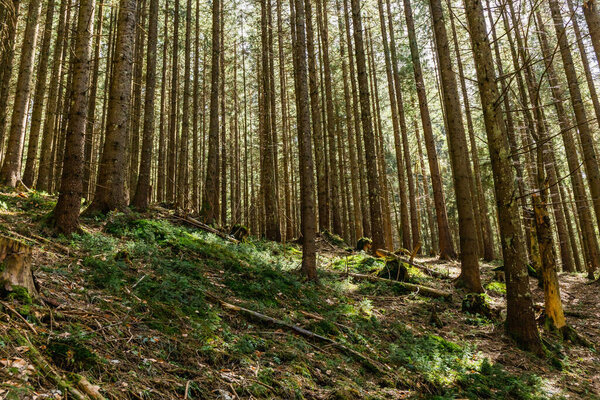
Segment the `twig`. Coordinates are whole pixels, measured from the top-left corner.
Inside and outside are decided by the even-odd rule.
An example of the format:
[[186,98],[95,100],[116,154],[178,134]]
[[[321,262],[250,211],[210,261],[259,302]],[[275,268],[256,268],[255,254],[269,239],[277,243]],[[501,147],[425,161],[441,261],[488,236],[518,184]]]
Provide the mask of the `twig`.
[[30,323],[17,311],[8,304],[2,301],[0,301],[0,305],[1,304],[21,319],[28,327],[33,333],[37,335],[38,334],[34,326]]

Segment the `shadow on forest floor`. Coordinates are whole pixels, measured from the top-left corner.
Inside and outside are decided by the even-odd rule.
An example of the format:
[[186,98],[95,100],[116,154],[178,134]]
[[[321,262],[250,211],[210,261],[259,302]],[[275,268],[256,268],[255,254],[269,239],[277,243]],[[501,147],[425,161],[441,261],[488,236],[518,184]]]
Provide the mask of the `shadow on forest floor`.
[[[102,394],[110,398],[158,398],[219,399],[252,398],[312,399],[489,398],[497,399],[600,398],[600,360],[595,350],[563,344],[548,334],[544,336],[560,350],[560,364],[542,360],[517,349],[504,334],[502,322],[460,312],[462,294],[453,289],[451,280],[434,278],[409,267],[410,282],[453,292],[452,300],[431,299],[416,293],[406,293],[393,283],[364,281],[346,277],[345,272],[368,274],[383,268],[383,262],[361,253],[349,252],[327,240],[320,240],[320,285],[304,283],[298,273],[301,254],[297,247],[253,239],[241,244],[228,243],[217,236],[178,224],[154,212],[143,214],[112,214],[102,219],[83,220],[83,232],[70,238],[50,238],[42,227],[43,217],[53,207],[54,198],[33,192],[25,194],[0,193],[0,228],[2,234],[23,240],[34,246],[34,270],[42,293],[52,306],[44,306],[19,295],[4,300],[19,316],[0,305],[0,350],[0,396],[11,398],[57,394],[57,388],[39,369],[30,350],[14,341],[15,334],[26,336],[44,359],[69,380],[77,372],[99,387]],[[561,275],[562,294],[570,324],[595,344],[600,336],[597,290],[580,275]],[[326,343],[307,339],[279,326],[269,325],[226,309],[213,301],[215,297],[320,334],[386,367],[380,371]],[[505,285],[492,280],[494,265],[483,264],[482,275],[491,307],[503,310]],[[422,258],[421,262],[452,277],[458,275],[459,265]],[[543,303],[543,293],[531,282],[536,302]],[[433,308],[444,326],[433,326],[430,321]]]

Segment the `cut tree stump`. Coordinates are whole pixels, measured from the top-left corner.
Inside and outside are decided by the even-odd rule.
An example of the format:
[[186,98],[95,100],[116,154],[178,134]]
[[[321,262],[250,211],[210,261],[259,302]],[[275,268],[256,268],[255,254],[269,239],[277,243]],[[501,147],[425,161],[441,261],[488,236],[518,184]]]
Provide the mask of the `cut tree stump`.
[[0,290],[7,292],[13,292],[21,288],[25,289],[31,297],[39,298],[39,294],[35,285],[33,274],[31,268],[31,260],[32,248],[24,243],[18,241],[4,236],[0,236]]

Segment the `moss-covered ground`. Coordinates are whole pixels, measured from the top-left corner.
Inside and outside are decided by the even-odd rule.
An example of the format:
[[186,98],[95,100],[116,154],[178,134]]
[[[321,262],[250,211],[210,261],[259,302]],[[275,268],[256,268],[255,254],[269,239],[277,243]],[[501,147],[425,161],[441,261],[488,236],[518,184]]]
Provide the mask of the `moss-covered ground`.
[[[319,256],[319,284],[304,282],[298,271],[301,253],[297,246],[269,242],[251,237],[247,242],[236,244],[172,220],[164,210],[111,215],[82,221],[82,232],[71,237],[53,237],[44,227],[44,215],[52,209],[55,198],[37,193],[0,193],[0,233],[24,241],[35,247],[33,266],[46,305],[17,295],[4,298],[0,313],[0,398],[62,398],[66,396],[43,374],[24,348],[10,338],[14,328],[26,336],[58,373],[68,378],[74,373],[85,376],[106,398],[125,399],[391,399],[414,398],[447,399],[494,399],[599,398],[599,355],[592,349],[564,344],[552,336],[544,337],[555,349],[554,363],[520,351],[504,334],[502,322],[460,312],[463,293],[454,290],[451,280],[433,278],[415,267],[409,267],[410,282],[455,292],[451,300],[434,300],[413,292],[408,294],[392,283],[348,279],[346,272],[369,274],[383,268],[383,261],[351,250],[336,238],[326,237]],[[563,292],[574,326],[592,342],[599,338],[598,307],[590,288],[583,294],[584,280],[579,276],[567,276],[570,289]],[[285,327],[269,325],[222,307],[216,298],[301,327],[336,341],[386,367],[376,370],[331,344],[299,336]],[[506,285],[492,280],[492,265],[483,265],[484,281],[491,306],[502,310]],[[457,265],[430,263],[429,267],[452,276],[457,275]],[[429,322],[434,309],[443,325]]]

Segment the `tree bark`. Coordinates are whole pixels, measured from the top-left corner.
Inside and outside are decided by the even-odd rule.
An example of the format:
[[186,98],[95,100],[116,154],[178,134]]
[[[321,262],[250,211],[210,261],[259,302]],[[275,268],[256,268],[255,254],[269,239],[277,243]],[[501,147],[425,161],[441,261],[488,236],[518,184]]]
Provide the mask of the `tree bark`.
[[460,248],[461,272],[457,282],[471,292],[482,293],[483,289],[479,273],[477,228],[473,208],[473,202],[471,190],[472,176],[469,160],[468,148],[462,118],[458,89],[451,59],[441,0],[429,0],[430,8],[432,16],[436,47],[439,64],[445,121],[447,125],[448,141],[458,213]]
[[428,158],[437,221],[439,249],[441,259],[453,259],[457,256],[453,245],[447,216],[443,189],[434,138],[423,75],[421,67],[419,52],[415,31],[413,14],[410,0],[404,0],[404,9],[408,33],[411,55],[416,86],[423,131]]
[[492,166],[498,211],[501,240],[505,266],[507,293],[507,317],[506,324],[507,332],[524,348],[538,354],[543,355],[543,348],[537,328],[533,309],[526,264],[524,243],[515,196],[514,175],[511,164],[509,148],[502,122],[501,110],[498,106],[499,93],[497,87],[490,44],[487,35],[482,4],[477,0],[465,0],[465,8],[470,35],[478,83]]
[[91,50],[95,5],[95,0],[82,0],[79,4],[79,9],[73,60],[73,77],[70,98],[72,102],[69,112],[68,122],[65,141],[66,145],[65,149],[59,198],[53,212],[53,220],[57,231],[67,235],[77,231],[79,227],[79,216],[83,191],[84,149],[89,90],[89,83],[91,71]]
[[593,47],[596,55],[596,59],[600,64],[600,12],[599,8],[597,4],[597,0],[586,0],[583,5],[583,9]]
[[129,203],[129,193],[127,187],[127,131],[129,124],[129,111],[131,96],[133,58],[136,20],[136,0],[120,0],[116,40],[115,55],[113,59],[113,74],[110,87],[105,138],[101,161],[99,166],[96,193],[92,202],[86,211],[87,214],[98,212],[103,213],[113,210],[124,210]]
[[21,162],[25,136],[28,103],[30,91],[31,78],[33,73],[35,52],[38,33],[38,21],[41,10],[41,0],[30,0],[26,25],[23,39],[19,71],[14,99],[14,106],[11,121],[6,153],[0,173],[0,183],[14,188],[21,179]]
[[28,147],[25,168],[23,175],[23,184],[28,187],[33,187],[38,157],[40,130],[42,123],[42,116],[46,86],[46,79],[47,75],[49,54],[53,23],[54,11],[54,0],[49,0],[46,6],[46,13],[42,44],[40,50],[40,59],[38,63],[37,76],[36,84],[34,93],[33,108],[31,115],[31,124],[28,143]]
[[146,210],[150,202],[151,196],[151,170],[154,141],[154,121],[156,77],[156,61],[158,30],[158,17],[159,9],[158,0],[150,0],[148,34],[148,47],[146,57],[145,105],[144,106],[143,138],[139,170],[139,175],[135,193],[132,204],[135,208],[142,211]]

